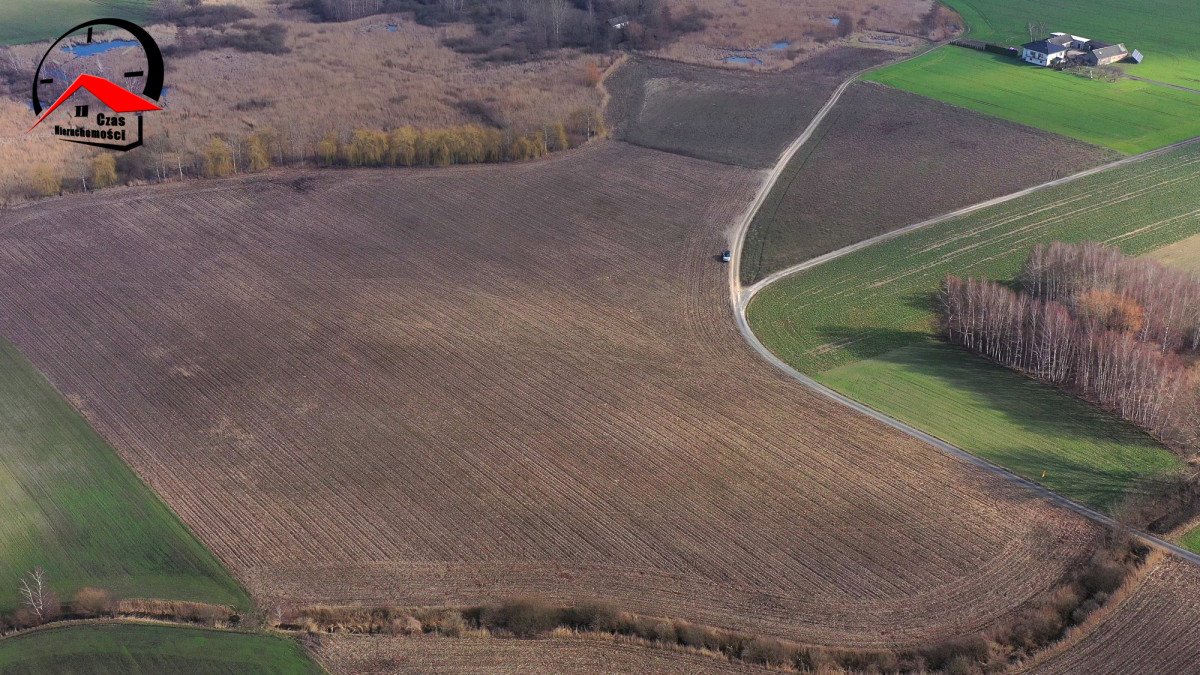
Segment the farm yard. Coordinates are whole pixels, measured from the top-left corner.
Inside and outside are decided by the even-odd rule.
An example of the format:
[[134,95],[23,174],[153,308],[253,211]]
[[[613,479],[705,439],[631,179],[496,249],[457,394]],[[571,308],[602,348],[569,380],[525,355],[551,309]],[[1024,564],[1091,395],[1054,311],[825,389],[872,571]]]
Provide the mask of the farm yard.
[[44,567],[53,590],[66,601],[83,585],[103,588],[121,597],[153,597],[201,601],[249,608],[249,599],[212,554],[204,548],[155,495],[131,472],[114,451],[9,343],[0,341],[0,458],[0,492],[5,516],[0,522],[0,578],[13,581],[0,585],[0,613],[9,614],[19,605],[17,580],[36,567]]
[[1074,639],[1068,638],[1064,649],[1055,650],[1019,672],[1052,675],[1086,672],[1106,675],[1134,672],[1171,673],[1195,672],[1196,668],[1195,646],[1200,636],[1200,605],[1193,600],[1200,591],[1200,576],[1195,565],[1181,560],[1171,559],[1162,562],[1148,572],[1137,588],[1089,632]]
[[[1078,408],[1068,396],[977,363],[978,357],[928,342],[932,331],[931,298],[946,274],[1010,280],[1034,242],[1098,240],[1137,255],[1200,232],[1200,213],[1191,197],[1200,181],[1200,148],[1193,146],[1043,191],[871,246],[785,279],[762,290],[749,305],[749,321],[762,342],[791,365],[836,388],[847,388],[857,400],[914,424],[1031,479],[1101,508],[1115,503],[1114,486],[1130,485],[1134,467],[1151,476],[1170,467],[1170,457],[1146,438],[1113,419],[1097,428],[1102,432],[1088,435],[1062,422],[1061,410]],[[1029,400],[1046,400],[1038,409],[1055,411],[1054,418],[1038,417]],[[1113,444],[1119,444],[1128,466],[1115,466]],[[934,397],[944,403],[921,409],[912,402]],[[1072,476],[1092,477],[1076,485]]]
[[287,172],[220,182],[119,190],[12,210],[0,239],[0,331],[12,337],[249,588],[262,607],[299,601],[458,605],[527,595],[560,602],[601,599],[624,609],[839,647],[910,645],[980,630],[1046,594],[1098,545],[1098,527],[811,393],[759,361],[729,322],[725,269],[716,259],[728,223],[747,205],[757,174],[753,171],[606,141],[535,163],[431,171]]
[[1044,24],[1048,30],[1068,32],[1098,39],[1118,40],[1145,53],[1147,58],[1144,63],[1129,67],[1127,72],[1153,79],[1195,88],[1200,84],[1200,48],[1195,39],[1195,26],[1200,25],[1200,5],[1190,0],[1155,0],[1145,3],[1133,3],[1122,0],[1090,0],[1086,2],[1042,2],[1038,0],[944,0],[963,17],[970,28],[970,38],[1019,46],[1030,39],[1027,26],[1031,20]]
[[859,83],[849,88],[812,139],[794,157],[753,221],[744,246],[740,270],[743,283],[750,283],[774,271],[905,225],[1063,176],[1117,158],[1114,152],[872,83]]
[[1200,94],[1127,79],[1114,82],[1092,80],[1026,64],[1005,56],[948,46],[914,59],[868,74],[866,79],[1022,124],[1031,126],[1132,155],[1200,135],[1200,118],[1195,114],[1200,102]]
[[515,672],[530,675],[590,675],[598,672],[634,675],[651,672],[662,675],[690,675],[696,673],[769,673],[768,669],[732,664],[722,658],[685,652],[652,648],[615,639],[610,636],[596,637],[579,634],[535,640],[521,640],[480,637],[448,638],[429,637],[333,636],[324,639],[318,656],[332,672],[356,673],[362,675],[448,673],[464,675]]
[[605,81],[612,96],[607,115],[617,138],[643,146],[725,163],[760,168],[772,165],[784,147],[800,133],[841,82],[861,69],[886,62],[897,55],[885,51],[843,47],[821,54],[790,70],[779,73],[763,74],[731,72],[657,59],[638,58],[623,66]]
[[164,675],[178,675],[253,673],[265,675],[319,675],[324,671],[309,659],[298,644],[286,638],[233,632],[138,623],[103,623],[44,629],[0,640],[0,670],[8,675],[41,675],[49,673],[70,673],[74,675],[94,675],[126,673],[152,673]]

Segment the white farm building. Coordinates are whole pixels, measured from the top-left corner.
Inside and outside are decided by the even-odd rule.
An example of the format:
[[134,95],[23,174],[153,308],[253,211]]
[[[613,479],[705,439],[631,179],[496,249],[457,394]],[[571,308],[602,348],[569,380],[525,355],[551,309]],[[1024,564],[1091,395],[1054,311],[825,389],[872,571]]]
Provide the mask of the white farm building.
[[1028,63],[1049,68],[1059,63],[1070,62],[1076,64],[1095,65],[1106,65],[1120,61],[1129,56],[1129,52],[1123,44],[1110,44],[1079,36],[1062,33],[1054,33],[1046,39],[1023,44],[1020,57]]

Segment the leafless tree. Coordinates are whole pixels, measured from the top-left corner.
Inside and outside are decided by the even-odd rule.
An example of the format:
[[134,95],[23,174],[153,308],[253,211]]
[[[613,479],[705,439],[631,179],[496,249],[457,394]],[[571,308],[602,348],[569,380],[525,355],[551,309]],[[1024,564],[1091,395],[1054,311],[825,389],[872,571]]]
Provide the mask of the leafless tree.
[[570,6],[567,0],[547,0],[547,12],[549,19],[551,42],[554,47],[562,46],[562,32]]
[[57,598],[48,586],[48,577],[43,568],[38,566],[19,581],[19,590],[23,604],[28,608],[40,623],[50,620],[57,614],[58,606]]

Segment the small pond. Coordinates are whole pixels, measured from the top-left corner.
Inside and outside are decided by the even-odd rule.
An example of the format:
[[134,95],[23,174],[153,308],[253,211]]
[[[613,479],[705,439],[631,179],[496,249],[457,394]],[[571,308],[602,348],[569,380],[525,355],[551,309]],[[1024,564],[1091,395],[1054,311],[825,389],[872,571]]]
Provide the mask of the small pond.
[[139,43],[134,40],[113,40],[109,41],[86,43],[63,46],[63,50],[70,53],[75,56],[90,56],[103,53],[114,49],[137,46]]
[[760,59],[756,57],[746,56],[727,56],[721,60],[726,63],[742,64],[747,65],[764,65],[764,62]]

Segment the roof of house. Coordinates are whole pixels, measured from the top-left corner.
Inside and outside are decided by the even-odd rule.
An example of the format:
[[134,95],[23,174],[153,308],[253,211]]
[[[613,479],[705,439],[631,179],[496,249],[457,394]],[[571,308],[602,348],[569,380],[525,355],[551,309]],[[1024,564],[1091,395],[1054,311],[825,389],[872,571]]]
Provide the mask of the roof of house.
[[1095,49],[1091,53],[1095,55],[1097,59],[1102,59],[1117,56],[1123,56],[1129,53],[1123,45],[1119,44]]
[[1067,51],[1065,46],[1054,43],[1048,40],[1041,40],[1024,44],[1023,48],[1032,51],[1044,54],[1055,54]]
[[78,76],[72,85],[48,108],[41,114],[30,129],[35,127],[82,87],[94,95],[98,100],[116,113],[128,113],[161,110],[159,106],[103,78],[85,73]]

